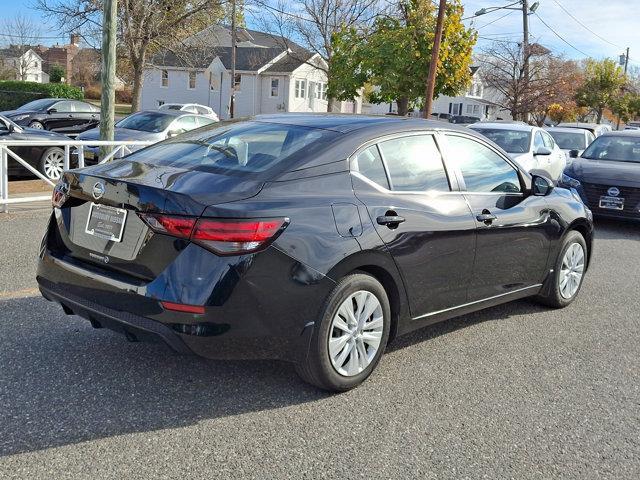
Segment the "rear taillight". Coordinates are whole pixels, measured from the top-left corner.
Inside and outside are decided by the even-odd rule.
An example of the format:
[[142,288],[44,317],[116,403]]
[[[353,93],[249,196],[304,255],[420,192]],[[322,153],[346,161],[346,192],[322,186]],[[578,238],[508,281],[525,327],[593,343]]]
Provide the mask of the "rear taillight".
[[158,215],[140,214],[141,217],[149,226],[155,232],[189,240],[202,246],[220,255],[230,255],[256,252],[264,248],[274,241],[287,226],[290,220],[286,218],[248,219],[197,218],[168,215]]

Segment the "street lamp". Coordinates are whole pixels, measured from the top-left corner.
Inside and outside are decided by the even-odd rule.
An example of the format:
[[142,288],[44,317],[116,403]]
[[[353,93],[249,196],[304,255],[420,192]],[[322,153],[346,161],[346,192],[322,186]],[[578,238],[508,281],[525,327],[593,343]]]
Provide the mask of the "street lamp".
[[[475,12],[475,16],[481,16],[499,10],[515,10],[520,11],[522,10],[523,0],[519,0],[513,3],[503,6],[485,7]],[[533,14],[537,10],[539,6],[539,2],[537,1],[530,6],[528,10],[528,14]],[[514,7],[514,5],[519,5],[521,6]]]

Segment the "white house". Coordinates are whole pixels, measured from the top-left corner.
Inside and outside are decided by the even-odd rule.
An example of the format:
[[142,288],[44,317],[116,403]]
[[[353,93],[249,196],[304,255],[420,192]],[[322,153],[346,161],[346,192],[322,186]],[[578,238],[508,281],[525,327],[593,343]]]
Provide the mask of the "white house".
[[[235,97],[235,117],[267,113],[290,112],[326,112],[328,106],[326,64],[319,55],[311,53],[287,39],[252,30],[239,30],[236,52]],[[154,109],[165,103],[197,103],[209,106],[223,119],[229,118],[229,110],[231,87],[231,39],[229,29],[223,26],[211,26],[191,38],[187,47],[177,52],[166,51],[156,55],[145,73],[141,105],[143,109]],[[359,103],[342,102],[342,111],[359,113]]]
[[[460,115],[477,117],[483,120],[495,120],[499,119],[508,120],[512,119],[509,112],[501,110],[498,105],[491,100],[495,94],[490,88],[486,87],[479,72],[479,67],[471,67],[472,79],[472,83],[465,93],[455,96],[450,96],[442,95],[434,99],[432,107],[432,114],[440,116],[440,118],[448,118],[448,116]],[[366,104],[362,109],[368,113],[376,114],[397,113],[397,106],[395,102],[392,103],[376,104]],[[419,112],[410,112],[410,114],[414,113],[418,116]]]
[[7,72],[16,80],[28,81],[42,83],[49,83],[49,75],[43,72],[43,59],[32,49],[13,45],[8,48],[0,49],[0,70]]

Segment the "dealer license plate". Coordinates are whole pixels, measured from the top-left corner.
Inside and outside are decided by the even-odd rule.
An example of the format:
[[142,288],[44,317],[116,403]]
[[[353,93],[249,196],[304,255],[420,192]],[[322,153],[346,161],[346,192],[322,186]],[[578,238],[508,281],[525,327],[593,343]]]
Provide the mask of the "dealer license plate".
[[88,234],[116,242],[121,242],[127,215],[127,210],[121,209],[99,204],[92,203],[90,209],[85,230]]

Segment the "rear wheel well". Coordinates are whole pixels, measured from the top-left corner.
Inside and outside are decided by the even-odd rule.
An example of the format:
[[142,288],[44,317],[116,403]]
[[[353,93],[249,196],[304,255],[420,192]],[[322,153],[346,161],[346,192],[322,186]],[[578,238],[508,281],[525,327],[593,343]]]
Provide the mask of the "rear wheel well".
[[368,274],[372,276],[381,283],[388,297],[391,311],[391,321],[389,337],[389,343],[396,337],[401,309],[400,294],[398,287],[392,275],[383,268],[375,265],[364,265],[348,273],[357,273],[359,272]]

